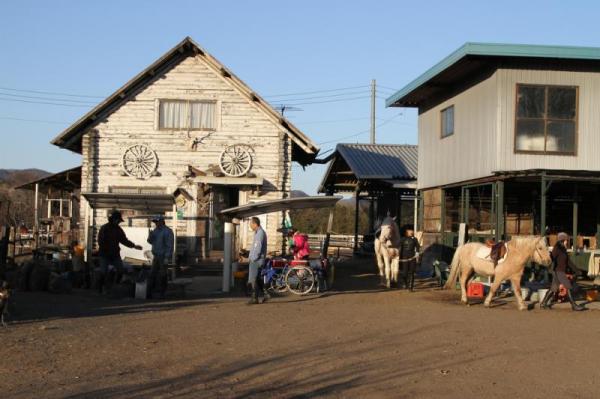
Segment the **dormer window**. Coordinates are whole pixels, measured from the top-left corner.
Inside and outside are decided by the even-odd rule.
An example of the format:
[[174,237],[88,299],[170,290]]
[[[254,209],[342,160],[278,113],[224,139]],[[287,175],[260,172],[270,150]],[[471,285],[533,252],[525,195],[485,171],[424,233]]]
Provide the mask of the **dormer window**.
[[217,113],[216,112],[216,102],[212,101],[167,100],[159,100],[158,111],[158,128],[161,130],[216,130]]
[[547,154],[570,155],[576,155],[577,120],[578,88],[569,86],[530,85],[518,84],[517,89],[515,133],[515,152]]

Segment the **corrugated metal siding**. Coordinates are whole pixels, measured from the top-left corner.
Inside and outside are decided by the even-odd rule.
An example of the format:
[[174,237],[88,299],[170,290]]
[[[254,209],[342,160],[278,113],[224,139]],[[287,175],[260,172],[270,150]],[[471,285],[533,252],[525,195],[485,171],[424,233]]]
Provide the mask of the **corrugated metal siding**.
[[[516,70],[497,70],[498,96],[501,100],[501,106],[499,110],[499,143],[496,170],[556,169],[573,170],[583,170],[600,171],[600,73],[562,71]],[[570,85],[579,87],[578,132],[577,156],[563,156],[514,154],[514,147],[515,99],[517,83],[547,84],[556,85]]]
[[374,178],[387,179],[396,179],[413,180],[417,178],[418,172],[418,153],[417,146],[411,145],[371,144],[338,144],[336,149],[348,164],[358,179],[364,179]]
[[[444,185],[490,175],[496,166],[496,120],[497,116],[496,73],[489,78],[435,107],[419,115],[418,180],[419,189]],[[454,134],[441,140],[441,132],[440,111],[454,104]]]

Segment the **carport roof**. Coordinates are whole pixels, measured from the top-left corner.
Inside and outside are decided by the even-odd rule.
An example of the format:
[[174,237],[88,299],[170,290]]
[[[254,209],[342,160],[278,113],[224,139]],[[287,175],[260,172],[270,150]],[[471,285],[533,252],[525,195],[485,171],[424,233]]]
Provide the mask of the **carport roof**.
[[319,192],[323,192],[332,185],[337,188],[333,191],[352,191],[359,180],[365,183],[384,185],[406,183],[416,181],[418,173],[418,147],[414,145],[402,144],[360,144],[338,144],[328,168],[319,188]]
[[301,197],[257,202],[226,209],[220,212],[219,215],[232,218],[237,218],[241,219],[268,213],[277,212],[294,209],[315,208],[325,208],[332,207],[343,197],[339,196],[310,196],[308,197]]

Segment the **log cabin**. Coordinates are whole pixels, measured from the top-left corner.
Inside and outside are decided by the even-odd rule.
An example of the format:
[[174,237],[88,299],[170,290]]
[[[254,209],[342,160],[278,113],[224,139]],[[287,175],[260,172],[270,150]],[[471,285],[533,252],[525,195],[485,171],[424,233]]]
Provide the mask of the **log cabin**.
[[[115,208],[124,211],[125,227],[132,230],[149,228],[149,215],[162,213],[176,226],[177,256],[190,263],[205,258],[222,256],[223,242],[223,225],[217,216],[220,209],[265,200],[287,198],[290,192],[292,161],[304,165],[310,164],[319,151],[315,143],[274,109],[231,71],[190,38],[186,38],[57,136],[51,144],[81,154],[81,210],[80,236],[89,252],[93,249],[98,228],[106,222],[108,212]],[[269,251],[281,249],[284,241],[277,229],[282,226],[283,214],[268,214],[260,218],[269,237]],[[247,226],[241,223],[238,246],[246,247],[251,239]]]

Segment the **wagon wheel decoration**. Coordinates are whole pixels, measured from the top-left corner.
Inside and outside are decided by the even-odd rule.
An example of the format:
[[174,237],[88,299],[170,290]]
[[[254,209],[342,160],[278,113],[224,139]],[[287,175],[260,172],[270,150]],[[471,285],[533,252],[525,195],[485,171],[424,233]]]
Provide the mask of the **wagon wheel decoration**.
[[219,166],[221,170],[225,175],[233,177],[239,177],[245,175],[250,169],[252,165],[252,158],[247,148],[242,145],[232,145],[225,148],[222,152],[219,159]]
[[155,152],[147,146],[139,144],[130,147],[126,150],[123,156],[123,168],[127,175],[140,179],[145,179],[153,175],[157,168],[158,164],[158,158]]

